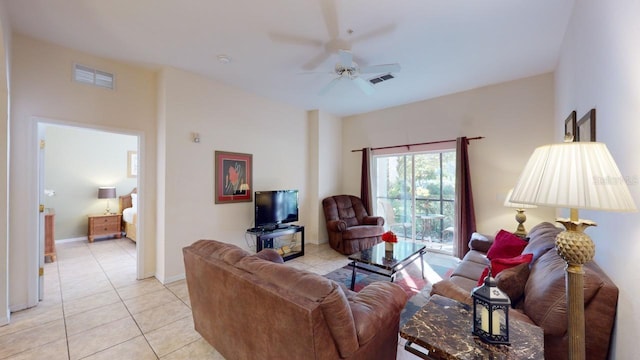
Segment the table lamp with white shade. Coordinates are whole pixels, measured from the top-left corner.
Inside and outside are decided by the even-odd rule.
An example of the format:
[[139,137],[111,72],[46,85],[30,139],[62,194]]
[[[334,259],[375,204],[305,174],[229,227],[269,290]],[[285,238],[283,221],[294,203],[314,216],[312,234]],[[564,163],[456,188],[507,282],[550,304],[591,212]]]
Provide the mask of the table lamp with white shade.
[[585,359],[585,352],[584,288],[583,265],[592,260],[595,254],[595,246],[590,237],[582,231],[587,227],[596,225],[593,221],[578,219],[578,209],[599,210],[621,212],[638,211],[625,181],[605,144],[596,142],[567,142],[538,147],[531,156],[518,181],[509,200],[511,202],[570,209],[570,218],[560,218],[556,220],[565,226],[566,230],[556,236],[556,249],[558,253],[567,264],[567,282],[568,340],[569,359]]

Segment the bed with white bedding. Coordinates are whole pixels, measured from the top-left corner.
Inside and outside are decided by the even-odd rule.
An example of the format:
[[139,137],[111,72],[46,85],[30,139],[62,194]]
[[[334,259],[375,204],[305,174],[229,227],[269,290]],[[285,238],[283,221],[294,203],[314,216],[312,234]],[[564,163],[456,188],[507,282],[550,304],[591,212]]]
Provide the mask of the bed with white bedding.
[[119,199],[120,208],[122,213],[122,229],[126,237],[136,242],[137,216],[137,188],[134,188],[129,194],[120,196]]

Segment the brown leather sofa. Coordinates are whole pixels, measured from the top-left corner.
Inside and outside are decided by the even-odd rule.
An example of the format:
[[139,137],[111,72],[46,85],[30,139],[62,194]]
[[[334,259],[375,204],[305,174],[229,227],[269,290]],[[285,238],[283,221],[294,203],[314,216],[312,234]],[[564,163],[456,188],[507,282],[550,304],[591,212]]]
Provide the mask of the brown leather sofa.
[[400,313],[407,300],[407,295],[399,286],[390,282],[376,282],[355,293],[336,283],[319,275],[285,265],[278,253],[269,248],[253,255],[233,245],[211,240],[201,240],[183,249],[187,283],[189,292],[195,328],[225,359],[396,359]]
[[360,198],[350,195],[337,195],[326,198],[322,201],[329,241],[331,247],[342,254],[349,255],[371,247],[375,245],[381,241],[381,237],[384,232],[384,218],[379,216],[370,216],[364,207]]
[[[533,227],[529,233],[529,242],[521,254],[533,254],[533,259],[528,268],[528,277],[519,278],[524,292],[522,297],[513,301],[510,317],[537,325],[544,330],[545,352],[545,359],[568,359],[567,309],[565,291],[565,262],[560,258],[555,249],[555,236],[563,230],[546,221]],[[618,295],[618,289],[594,261],[584,265],[585,337],[587,359],[607,359],[612,331],[615,319]],[[476,239],[472,238],[469,244],[471,251],[467,253],[450,278],[434,284],[431,293],[450,297],[462,302],[471,303],[470,292],[477,284],[478,278],[487,265],[486,253],[491,245],[491,239]],[[496,278],[513,275],[517,270],[508,269],[499,274]]]

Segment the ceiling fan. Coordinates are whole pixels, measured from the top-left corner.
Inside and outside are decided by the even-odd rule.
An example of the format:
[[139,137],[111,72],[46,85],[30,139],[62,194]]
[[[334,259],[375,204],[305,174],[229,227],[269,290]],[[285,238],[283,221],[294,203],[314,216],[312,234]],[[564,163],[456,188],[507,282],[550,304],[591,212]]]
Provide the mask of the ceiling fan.
[[341,81],[346,80],[350,80],[367,95],[373,94],[374,88],[370,82],[359,76],[362,74],[377,74],[399,72],[400,70],[400,65],[396,63],[390,64],[385,64],[366,66],[360,67],[357,63],[353,61],[353,56],[351,52],[347,50],[339,50],[340,61],[336,64],[332,73],[337,76],[320,90],[319,95],[324,95]]

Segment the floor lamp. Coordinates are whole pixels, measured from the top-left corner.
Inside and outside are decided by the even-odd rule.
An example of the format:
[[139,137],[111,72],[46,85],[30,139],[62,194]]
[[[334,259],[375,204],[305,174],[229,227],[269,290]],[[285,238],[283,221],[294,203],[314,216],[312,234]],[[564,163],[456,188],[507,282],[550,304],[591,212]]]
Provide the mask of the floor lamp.
[[595,246],[591,239],[583,230],[589,226],[596,226],[593,221],[578,219],[578,209],[630,212],[637,210],[626,183],[605,144],[594,142],[567,142],[538,147],[531,156],[518,181],[509,200],[512,202],[570,209],[570,218],[556,219],[567,229],[556,236],[556,250],[566,263],[566,282],[569,344],[569,359],[585,359],[584,274],[583,265],[592,260],[595,254]]

